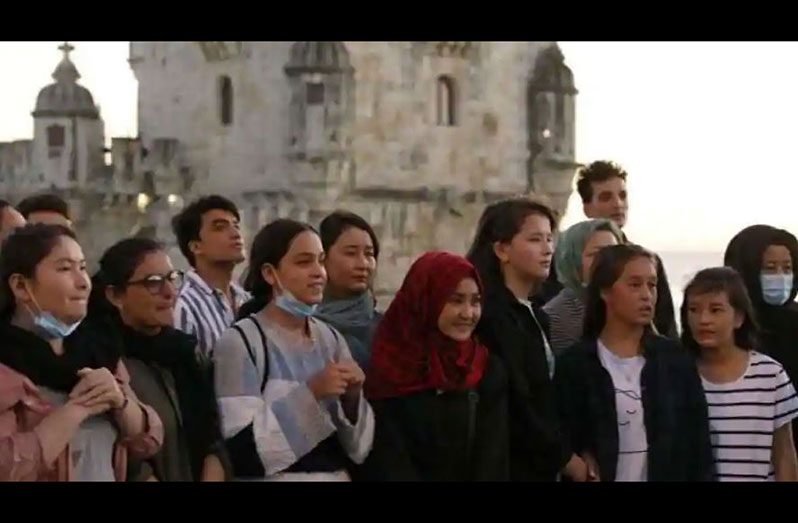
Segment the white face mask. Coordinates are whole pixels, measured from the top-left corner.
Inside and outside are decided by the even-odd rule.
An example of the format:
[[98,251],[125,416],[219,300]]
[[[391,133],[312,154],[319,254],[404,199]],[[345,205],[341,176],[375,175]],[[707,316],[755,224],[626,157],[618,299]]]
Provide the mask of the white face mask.
[[762,290],[763,299],[768,305],[780,306],[786,304],[792,292],[793,284],[793,274],[763,274],[760,275],[760,282]]

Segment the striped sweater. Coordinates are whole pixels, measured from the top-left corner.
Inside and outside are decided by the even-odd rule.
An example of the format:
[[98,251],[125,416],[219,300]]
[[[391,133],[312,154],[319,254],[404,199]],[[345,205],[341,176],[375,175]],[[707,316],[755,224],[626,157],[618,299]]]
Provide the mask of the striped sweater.
[[577,293],[566,287],[561,290],[558,294],[543,307],[550,320],[550,345],[556,355],[574,345],[582,338],[585,309],[583,302]]

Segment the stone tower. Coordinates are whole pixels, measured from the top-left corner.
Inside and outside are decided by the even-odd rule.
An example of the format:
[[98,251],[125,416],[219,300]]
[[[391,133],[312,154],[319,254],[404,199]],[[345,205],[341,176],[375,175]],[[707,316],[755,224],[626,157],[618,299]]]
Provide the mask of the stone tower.
[[560,48],[553,42],[430,42],[132,42],[129,61],[139,82],[139,125],[142,147],[147,150],[168,141],[181,151],[182,165],[190,171],[191,184],[183,199],[216,192],[234,199],[243,212],[245,231],[251,239],[257,229],[275,217],[290,217],[315,223],[335,208],[348,208],[372,222],[383,244],[377,291],[389,296],[397,287],[416,255],[433,248],[465,253],[485,203],[509,196],[534,193],[545,198],[563,214],[575,171],[575,85]]
[[74,47],[65,42],[59,49],[63,52],[63,58],[51,75],[55,82],[43,88],[38,95],[35,108],[32,113],[34,120],[34,150],[33,154],[34,176],[33,182],[47,189],[71,189],[78,190],[84,187],[95,172],[103,165],[104,125],[90,91],[77,83],[80,75],[69,56]]

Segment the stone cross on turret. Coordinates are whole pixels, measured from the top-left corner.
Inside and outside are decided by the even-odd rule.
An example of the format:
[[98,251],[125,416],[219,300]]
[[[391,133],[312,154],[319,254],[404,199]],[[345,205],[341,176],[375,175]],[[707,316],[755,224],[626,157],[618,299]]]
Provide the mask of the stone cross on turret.
[[69,53],[75,49],[74,46],[70,45],[69,43],[65,41],[62,45],[58,47],[58,49],[64,52],[64,59],[69,59]]

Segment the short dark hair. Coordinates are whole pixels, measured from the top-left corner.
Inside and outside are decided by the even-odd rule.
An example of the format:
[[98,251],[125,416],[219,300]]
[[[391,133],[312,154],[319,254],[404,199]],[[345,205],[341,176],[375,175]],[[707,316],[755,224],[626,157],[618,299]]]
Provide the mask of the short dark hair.
[[355,228],[366,232],[369,236],[373,244],[375,260],[379,258],[379,241],[371,225],[362,217],[354,213],[343,210],[336,210],[327,216],[321,221],[319,229],[322,245],[325,252],[329,252],[329,250],[332,246],[343,233],[350,228]]
[[296,237],[303,232],[308,231],[318,234],[314,228],[308,224],[289,219],[277,219],[264,226],[256,235],[252,244],[248,267],[243,287],[252,294],[252,299],[243,305],[238,312],[238,317],[243,318],[260,310],[271,301],[273,293],[272,287],[263,277],[261,268],[267,264],[277,267],[290,248],[291,244]]
[[688,301],[690,296],[722,292],[726,294],[730,304],[736,312],[741,313],[744,317],[741,327],[735,330],[734,335],[735,344],[739,347],[748,350],[756,349],[758,327],[753,310],[753,306],[742,278],[735,269],[728,267],[716,267],[700,270],[684,289],[683,300],[680,313],[682,329],[681,339],[684,346],[697,353],[700,349],[691,331],[688,320],[689,306]]
[[11,207],[11,203],[3,199],[0,199],[0,213],[7,207]]
[[111,303],[107,300],[105,291],[107,286],[121,287],[128,282],[138,267],[143,261],[147,254],[164,250],[164,245],[153,239],[137,237],[121,240],[106,250],[99,262],[100,269],[92,279],[92,288],[88,310],[89,316],[102,316],[110,314],[115,314],[116,310]]
[[189,242],[199,240],[203,214],[213,210],[222,210],[230,212],[240,221],[240,215],[238,209],[234,203],[228,199],[219,195],[211,195],[201,197],[190,204],[172,219],[172,227],[180,250],[191,266],[194,267],[196,262],[195,258],[189,247]]
[[13,274],[20,274],[27,278],[32,278],[40,262],[49,255],[59,239],[64,236],[76,239],[75,233],[70,229],[62,225],[40,224],[28,224],[13,231],[4,241],[0,250],[0,314],[0,318],[6,318],[13,314],[15,307],[15,300],[8,281]]
[[605,181],[614,177],[617,177],[625,181],[628,174],[620,165],[614,162],[605,160],[601,160],[593,162],[579,170],[577,178],[577,190],[584,204],[590,203],[594,195],[592,184]]
[[554,211],[546,205],[525,197],[520,197],[500,201],[487,206],[479,219],[474,239],[467,255],[467,259],[475,266],[485,287],[486,291],[491,291],[504,285],[503,277],[498,259],[496,257],[493,246],[495,242],[510,242],[515,235],[520,231],[527,217],[534,214],[541,215],[549,220],[553,233],[556,229],[557,223]]
[[592,274],[586,293],[584,326],[583,337],[587,339],[595,339],[599,337],[605,326],[607,317],[606,305],[601,295],[602,291],[607,290],[613,286],[621,276],[628,263],[635,259],[642,257],[650,259],[656,266],[656,258],[654,254],[641,246],[632,244],[619,244],[605,247],[599,250],[593,263]]
[[54,212],[61,215],[68,220],[71,220],[69,205],[65,200],[56,194],[48,193],[43,193],[27,197],[18,203],[17,209],[22,215],[27,220],[32,213],[45,211]]

